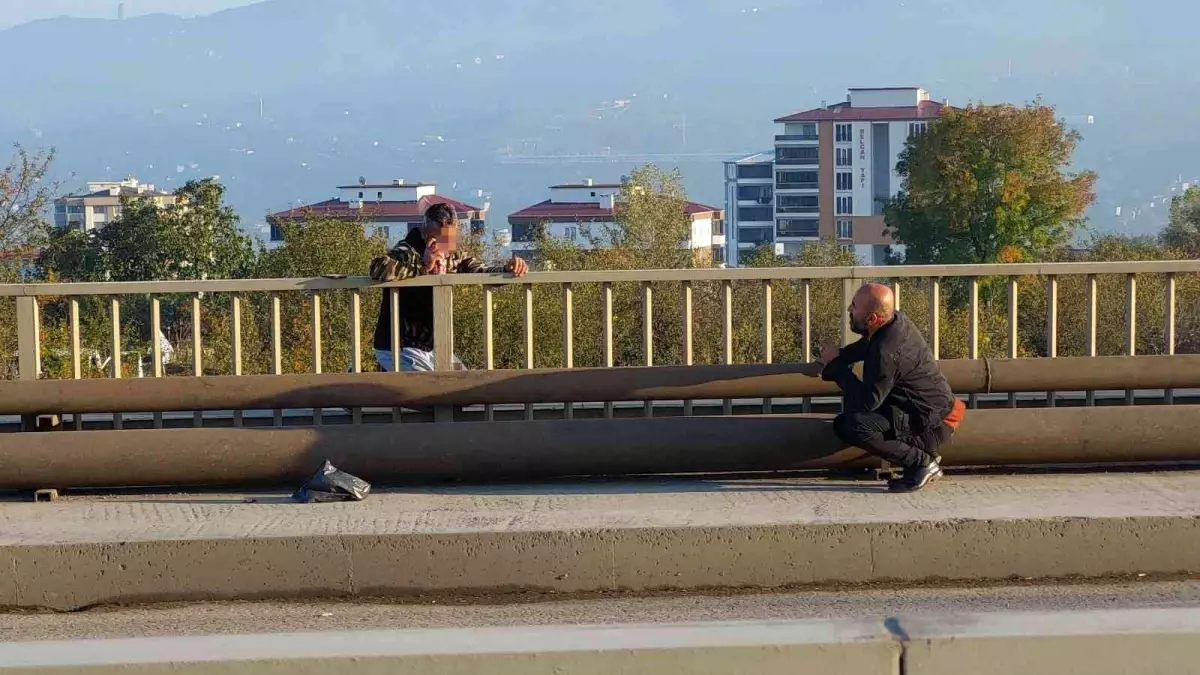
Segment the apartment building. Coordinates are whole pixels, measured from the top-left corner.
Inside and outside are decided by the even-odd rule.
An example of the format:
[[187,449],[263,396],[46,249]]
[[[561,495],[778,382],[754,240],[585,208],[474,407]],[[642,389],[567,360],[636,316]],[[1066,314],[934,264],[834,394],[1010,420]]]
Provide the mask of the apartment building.
[[856,254],[862,265],[885,264],[888,247],[895,243],[886,234],[882,211],[884,203],[898,192],[902,184],[895,166],[911,135],[925,132],[930,122],[938,117],[948,102],[931,101],[928,91],[917,87],[851,88],[845,101],[781,117],[774,122],[782,127],[774,140],[771,229],[767,231],[761,218],[767,214],[756,201],[765,191],[763,153],[726,164],[727,209],[738,213],[730,216],[731,230],[737,237],[736,249],[740,252],[771,242],[782,255],[795,255],[803,245],[820,240],[835,241]]
[[[748,255],[762,245],[775,243],[775,151],[764,151],[735,160],[725,162],[725,193],[726,230],[729,241],[725,262],[732,266],[740,264],[742,256]],[[784,254],[784,248],[777,246],[776,250],[780,255]]]
[[[507,218],[511,228],[511,249],[514,255],[529,258],[534,257],[536,226],[546,226],[550,235],[576,242],[583,248],[591,245],[583,235],[583,226],[599,228],[614,222],[622,188],[621,183],[597,183],[590,179],[580,183],[569,183],[550,187],[550,198],[513,213]],[[683,205],[691,223],[691,238],[680,245],[696,250],[699,260],[723,262],[726,257],[726,244],[724,218],[725,212],[721,209],[689,201]]]
[[267,217],[270,230],[268,247],[278,246],[283,240],[280,224],[284,222],[304,223],[309,218],[318,217],[362,223],[365,236],[382,235],[390,246],[402,240],[412,228],[421,226],[426,209],[437,203],[447,204],[454,209],[461,226],[468,227],[476,234],[486,230],[486,205],[481,208],[438,194],[436,185],[431,183],[406,183],[402,178],[385,183],[371,183],[362,178],[357,184],[338,186],[338,196],[332,199],[279,212]]
[[54,203],[54,220],[57,228],[76,228],[85,231],[91,231],[121,217],[121,198],[143,198],[151,200],[160,207],[176,203],[176,198],[174,194],[157,190],[153,184],[144,184],[131,176],[121,181],[101,181],[89,182],[85,193],[57,198]]

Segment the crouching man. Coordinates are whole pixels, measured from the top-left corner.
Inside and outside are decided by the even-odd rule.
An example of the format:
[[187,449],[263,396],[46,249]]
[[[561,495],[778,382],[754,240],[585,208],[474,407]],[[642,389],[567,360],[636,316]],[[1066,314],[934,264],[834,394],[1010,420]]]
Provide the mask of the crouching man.
[[[888,481],[889,490],[896,492],[918,491],[944,474],[938,463],[938,447],[949,442],[965,411],[965,406],[953,395],[924,338],[910,319],[895,308],[895,299],[889,286],[870,283],[860,288],[848,309],[851,329],[863,338],[843,348],[826,347],[821,351],[822,379],[835,382],[844,394],[844,410],[834,421],[834,430],[840,440],[903,468],[902,477]],[[861,381],[852,369],[852,365],[860,360],[863,364]]]

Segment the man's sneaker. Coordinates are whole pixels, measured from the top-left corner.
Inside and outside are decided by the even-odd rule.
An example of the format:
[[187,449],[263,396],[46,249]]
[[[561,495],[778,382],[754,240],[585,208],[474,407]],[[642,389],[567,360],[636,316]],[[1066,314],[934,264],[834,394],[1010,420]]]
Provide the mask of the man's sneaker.
[[927,464],[905,468],[900,478],[888,481],[888,489],[892,492],[916,492],[935,480],[943,476],[943,472],[937,460],[931,458]]

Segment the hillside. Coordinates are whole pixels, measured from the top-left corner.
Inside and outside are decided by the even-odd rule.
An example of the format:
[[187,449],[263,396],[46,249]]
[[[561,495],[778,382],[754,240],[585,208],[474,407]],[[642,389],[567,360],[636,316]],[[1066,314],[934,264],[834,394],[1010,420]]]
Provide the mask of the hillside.
[[132,174],[167,187],[197,175],[221,175],[248,223],[296,201],[327,199],[333,186],[363,176],[433,180],[462,198],[482,203],[491,192],[495,223],[516,207],[543,199],[545,185],[588,176],[613,179],[629,169],[630,161],[581,164],[555,159],[509,165],[499,158],[515,155],[670,155],[663,163],[681,165],[694,199],[720,203],[721,157],[770,145],[772,117],[843,97],[846,86],[918,84],[953,102],[1027,100],[1041,94],[1086,135],[1077,160],[1102,174],[1096,222],[1111,225],[1113,206],[1147,200],[1177,174],[1200,173],[1187,159],[1200,149],[1196,137],[1162,130],[1195,128],[1200,81],[1188,61],[1188,19],[1200,18],[1200,8],[1180,6],[1176,22],[1162,22],[1120,5],[1099,14],[1083,0],[1042,3],[1019,0],[999,6],[941,0],[910,0],[885,7],[867,0],[614,0],[603,3],[500,0],[343,0],[335,6],[323,0],[272,0],[195,19],[156,15],[123,21],[63,19],[35,22],[0,32],[0,59],[22,66],[0,70],[0,87],[11,94],[0,109],[0,138],[60,148],[59,169],[83,180]]

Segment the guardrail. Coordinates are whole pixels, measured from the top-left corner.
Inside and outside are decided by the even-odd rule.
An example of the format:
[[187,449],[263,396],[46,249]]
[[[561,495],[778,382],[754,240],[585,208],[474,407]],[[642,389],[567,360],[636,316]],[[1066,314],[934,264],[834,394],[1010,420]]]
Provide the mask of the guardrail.
[[[1008,294],[1005,315],[1007,342],[1003,350],[989,349],[1008,359],[1020,357],[1020,289],[1033,282],[1045,287],[1044,357],[1059,356],[1059,282],[1082,280],[1084,309],[1084,356],[1098,356],[1100,279],[1116,275],[1124,282],[1123,353],[1138,354],[1139,324],[1149,318],[1139,311],[1139,278],[1153,277],[1152,293],[1161,294],[1161,344],[1153,346],[1156,353],[1173,354],[1176,346],[1176,286],[1179,276],[1200,273],[1200,261],[1152,261],[1148,262],[1073,263],[816,268],[803,267],[559,272],[534,273],[520,279],[504,275],[454,275],[418,278],[392,284],[373,285],[366,278],[332,278],[0,285],[0,299],[15,298],[17,314],[20,380],[39,379],[43,352],[41,308],[47,301],[65,305],[70,378],[83,379],[81,327],[90,318],[81,314],[81,300],[104,298],[109,327],[110,377],[122,378],[123,331],[122,297],[147,296],[151,335],[161,331],[161,299],[187,297],[191,316],[191,375],[204,376],[205,345],[211,342],[228,345],[228,375],[244,376],[243,307],[248,294],[267,295],[266,334],[258,339],[269,342],[269,373],[283,375],[284,328],[307,323],[312,373],[326,370],[322,324],[326,295],[345,294],[348,304],[349,372],[363,372],[362,302],[366,294],[382,289],[397,308],[399,286],[431,286],[435,313],[435,349],[438,370],[450,370],[455,349],[455,293],[481,292],[479,366],[486,370],[497,369],[495,296],[507,287],[519,286],[519,367],[531,370],[540,359],[535,342],[534,287],[559,289],[559,344],[550,345],[562,368],[575,368],[577,342],[599,338],[599,367],[616,367],[619,325],[639,334],[621,365],[658,365],[665,338],[655,332],[664,322],[663,302],[676,304],[677,334],[669,335],[670,363],[695,366],[697,340],[718,337],[715,362],[731,366],[735,361],[735,331],[740,344],[758,342],[756,361],[773,364],[778,342],[788,341],[792,360],[811,361],[816,343],[831,336],[814,318],[817,303],[825,303],[827,320],[841,313],[840,340],[852,338],[843,308],[861,282],[879,278],[892,284],[903,309],[920,304],[931,348],[940,356],[946,308],[945,286],[955,283],[967,324],[965,357],[981,358],[981,288]],[[202,299],[207,295],[228,296],[226,335],[202,334]],[[796,304],[795,325],[783,333],[776,329],[775,301],[785,291]],[[739,298],[757,292],[757,326],[735,322],[735,284]],[[714,290],[715,312],[697,326],[694,313],[700,286]],[[307,317],[283,316],[281,298],[305,294]],[[625,314],[614,316],[614,293],[635,284],[638,298],[622,306]],[[163,353],[157,341],[150,341],[151,375],[164,377]],[[592,286],[597,306],[577,307],[577,291]],[[576,335],[577,317],[587,319],[600,335]],[[393,311],[393,349],[398,349],[398,312]],[[438,408],[438,421],[451,420],[449,408]],[[721,412],[731,414],[733,401],[726,399]],[[652,401],[645,402],[644,414],[653,415]],[[203,426],[203,415],[197,412],[194,425]],[[1046,403],[1055,406],[1056,396],[1050,391]],[[571,418],[573,406],[565,405],[563,415]],[[613,404],[607,403],[604,415],[613,416]],[[526,419],[533,419],[533,406],[526,406]],[[282,425],[282,412],[277,410],[274,423]],[[662,287],[676,298],[664,301]],[[1170,403],[1174,392],[1167,390],[1164,399]],[[113,427],[122,426],[117,412]],[[762,409],[772,410],[769,397]]]

